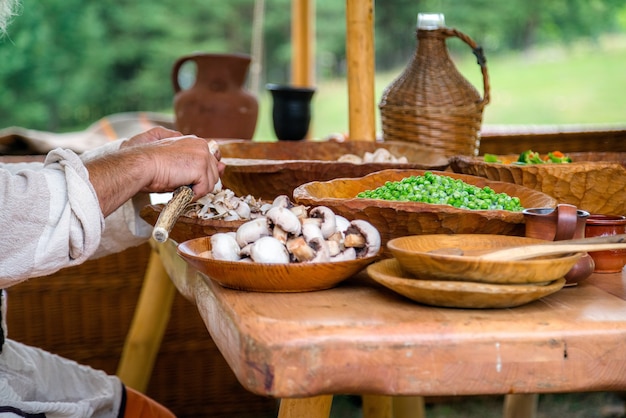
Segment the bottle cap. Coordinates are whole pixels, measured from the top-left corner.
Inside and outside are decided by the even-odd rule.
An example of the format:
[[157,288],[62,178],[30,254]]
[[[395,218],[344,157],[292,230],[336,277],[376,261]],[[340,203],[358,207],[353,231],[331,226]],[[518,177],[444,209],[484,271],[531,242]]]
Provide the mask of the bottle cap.
[[440,13],[418,13],[417,22],[417,28],[420,29],[432,30],[446,27],[445,26],[445,21],[444,14]]

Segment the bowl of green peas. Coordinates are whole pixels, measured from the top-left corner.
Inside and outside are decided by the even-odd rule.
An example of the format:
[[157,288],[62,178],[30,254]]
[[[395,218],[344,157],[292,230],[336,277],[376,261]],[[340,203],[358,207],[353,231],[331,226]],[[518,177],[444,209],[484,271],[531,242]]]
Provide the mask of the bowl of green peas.
[[300,185],[293,192],[294,200],[299,204],[330,207],[335,213],[350,219],[366,219],[380,231],[383,245],[393,238],[411,235],[434,234],[493,234],[524,236],[524,218],[521,210],[528,207],[556,207],[557,201],[545,193],[512,183],[494,181],[481,177],[444,171],[389,169],[376,172],[357,178],[338,178],[328,181],[315,181]]

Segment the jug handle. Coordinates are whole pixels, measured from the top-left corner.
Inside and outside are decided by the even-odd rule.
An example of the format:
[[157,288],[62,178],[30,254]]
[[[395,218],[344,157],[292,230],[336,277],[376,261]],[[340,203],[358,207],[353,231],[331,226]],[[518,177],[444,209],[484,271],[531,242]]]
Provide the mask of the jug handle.
[[577,207],[569,204],[559,204],[556,209],[557,211],[557,226],[554,241],[572,239],[575,233],[578,219],[578,212]]
[[185,56],[181,57],[174,63],[171,74],[171,79],[175,94],[176,93],[182,90],[182,89],[179,83],[178,77],[180,69],[185,62],[196,59],[194,55]]
[[472,50],[477,59],[477,62],[481,68],[481,71],[483,79],[483,98],[481,104],[483,106],[487,105],[490,101],[490,83],[483,48],[476,43],[472,38],[456,29],[450,28],[442,28],[441,30],[446,37],[457,37],[467,44]]

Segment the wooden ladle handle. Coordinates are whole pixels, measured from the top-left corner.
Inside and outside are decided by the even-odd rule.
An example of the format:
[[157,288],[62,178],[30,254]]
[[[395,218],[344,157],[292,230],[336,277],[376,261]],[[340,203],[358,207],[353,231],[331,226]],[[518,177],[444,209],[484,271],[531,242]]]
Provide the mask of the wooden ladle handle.
[[607,250],[614,250],[621,249],[626,250],[626,233],[616,235],[588,238],[550,242],[546,244],[538,244],[525,246],[513,247],[495,251],[480,255],[477,257],[483,260],[504,260],[508,261],[525,259],[548,255],[563,254],[577,252],[589,252]]

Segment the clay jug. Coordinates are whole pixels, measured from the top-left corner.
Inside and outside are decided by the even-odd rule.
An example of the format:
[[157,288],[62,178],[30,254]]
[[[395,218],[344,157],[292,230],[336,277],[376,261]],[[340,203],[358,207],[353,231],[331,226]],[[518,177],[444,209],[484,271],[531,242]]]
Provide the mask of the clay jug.
[[[251,59],[248,55],[240,54],[219,54],[199,53],[181,57],[175,63],[171,74],[173,87],[175,92],[174,101],[175,121],[177,129],[184,134],[192,134],[205,138],[219,138],[252,139],[256,127],[258,115],[258,102],[255,96],[246,90],[244,86]],[[192,61],[196,66],[196,75],[193,85],[187,89],[183,89],[179,82],[179,73],[183,64]]]

